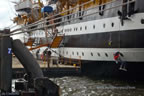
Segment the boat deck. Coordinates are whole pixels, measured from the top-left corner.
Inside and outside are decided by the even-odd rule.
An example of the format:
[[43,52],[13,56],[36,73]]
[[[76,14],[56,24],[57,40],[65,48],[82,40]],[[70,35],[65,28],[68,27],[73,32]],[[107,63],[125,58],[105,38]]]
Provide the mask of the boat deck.
[[[62,64],[52,64],[52,61],[50,64],[50,68],[75,68],[75,66]],[[12,67],[13,69],[16,68],[23,68],[23,66],[22,65],[16,57],[13,57],[12,63]],[[37,60],[37,61],[39,64],[41,68],[47,68],[47,61]]]

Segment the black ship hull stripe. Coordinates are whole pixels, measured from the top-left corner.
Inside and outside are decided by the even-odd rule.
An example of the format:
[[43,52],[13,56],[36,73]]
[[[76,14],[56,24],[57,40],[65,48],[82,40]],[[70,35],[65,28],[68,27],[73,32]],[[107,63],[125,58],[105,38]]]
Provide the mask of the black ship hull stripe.
[[[144,73],[143,66],[144,68],[144,66],[143,62],[139,63],[133,62],[126,62],[126,67],[127,71],[120,70],[119,67],[120,69],[120,64],[116,64],[115,62],[111,61],[107,62],[99,61],[92,61],[94,62],[88,61],[81,61],[82,65],[82,69],[81,70],[83,74],[88,75],[100,76],[101,78],[101,76],[106,77],[114,77],[123,78],[127,79],[125,78],[137,79],[139,78],[144,79],[144,77],[143,77],[140,75]],[[138,70],[134,69],[136,68],[136,65]]]
[[66,47],[79,48],[144,48],[144,30],[142,29],[140,30],[132,30],[116,32],[111,32],[99,33],[89,34],[77,35],[65,36],[63,41],[61,45],[62,46]]

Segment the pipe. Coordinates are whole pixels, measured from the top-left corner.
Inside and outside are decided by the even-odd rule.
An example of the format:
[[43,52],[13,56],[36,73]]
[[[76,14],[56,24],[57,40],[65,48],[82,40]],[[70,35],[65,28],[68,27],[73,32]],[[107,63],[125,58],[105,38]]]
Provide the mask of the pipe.
[[12,43],[12,48],[13,52],[15,55],[19,60],[25,69],[28,75],[30,75],[30,77],[34,79],[35,78],[45,77],[43,75],[43,73],[39,65],[33,56],[21,41],[17,39],[18,40],[13,40]]

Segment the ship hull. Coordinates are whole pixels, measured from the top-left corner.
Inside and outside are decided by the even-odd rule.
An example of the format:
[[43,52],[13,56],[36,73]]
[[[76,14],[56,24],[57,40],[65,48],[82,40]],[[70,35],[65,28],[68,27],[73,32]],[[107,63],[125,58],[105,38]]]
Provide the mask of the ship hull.
[[144,62],[126,62],[126,67],[127,71],[120,70],[119,67],[120,69],[120,64],[117,64],[113,61],[82,61],[82,68],[81,66],[82,70],[81,68],[83,74],[89,76],[93,76],[97,78],[108,78],[110,79],[115,78],[124,79],[139,80],[144,80],[143,74],[144,72],[143,67],[144,69]]
[[100,33],[86,34],[70,36],[65,36],[65,40],[64,41],[65,47],[69,47],[84,48],[144,48],[144,29],[139,29],[141,30],[129,30],[123,31],[107,32]]
[[[144,72],[143,70],[144,66],[144,37],[143,39],[144,33],[144,21],[143,17],[144,13],[136,13],[130,17],[126,20],[123,20],[123,25],[119,16],[110,17],[104,18],[83,22],[72,24],[66,25],[59,28],[58,29],[61,34],[64,34],[64,38],[59,47],[55,52],[62,56],[61,57],[67,58],[66,62],[70,61],[72,63],[70,64],[75,64],[77,59],[77,62],[81,61],[81,63],[82,73],[86,75],[93,75],[97,77],[108,77],[112,78],[112,77],[133,78],[138,78],[143,79],[142,75]],[[127,68],[127,71],[119,70],[120,66],[120,64],[116,64],[114,60],[114,54],[119,51],[123,54],[122,59],[126,64]]]

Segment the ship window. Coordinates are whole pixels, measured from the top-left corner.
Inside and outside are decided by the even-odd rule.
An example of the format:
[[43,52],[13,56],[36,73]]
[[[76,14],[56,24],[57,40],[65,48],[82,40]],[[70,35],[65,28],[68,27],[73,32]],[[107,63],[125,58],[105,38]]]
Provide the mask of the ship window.
[[76,32],[77,30],[79,28],[76,28]]
[[68,51],[66,53],[68,56]]
[[63,53],[64,55],[64,50]]
[[112,22],[111,26],[114,27],[114,23]]
[[95,25],[93,25],[93,29],[95,29]]
[[85,26],[85,30],[87,30],[87,26]]
[[144,24],[144,19],[141,19],[141,24]]
[[93,53],[91,51],[91,56],[93,56]]
[[109,54],[105,53],[105,56],[108,57],[108,55]]
[[84,56],[84,53],[82,51],[82,56]]
[[105,28],[105,26],[107,25],[103,24],[103,28]]
[[78,51],[77,54],[78,55],[79,55]]
[[100,56],[100,53],[97,53],[98,56]]
[[72,55],[74,55],[74,52],[72,52]]
[[80,30],[82,30],[82,27],[80,27]]

